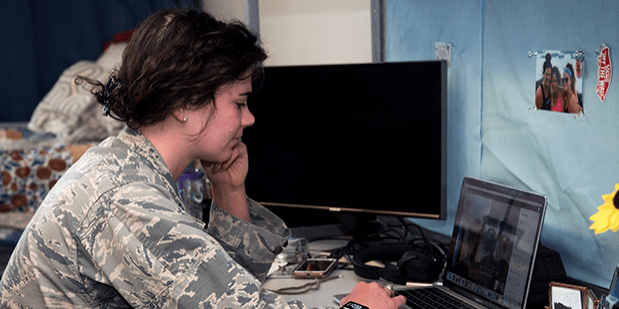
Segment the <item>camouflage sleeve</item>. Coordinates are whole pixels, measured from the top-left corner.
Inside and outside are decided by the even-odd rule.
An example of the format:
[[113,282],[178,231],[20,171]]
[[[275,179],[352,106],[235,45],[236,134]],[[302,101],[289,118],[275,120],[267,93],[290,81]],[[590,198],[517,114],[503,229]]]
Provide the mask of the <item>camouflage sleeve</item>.
[[[265,289],[260,281],[247,269],[240,266],[222,247],[218,240],[204,233],[203,224],[183,212],[169,211],[175,208],[156,186],[145,184],[134,184],[116,190],[109,200],[104,198],[101,203],[110,205],[112,213],[105,215],[106,220],[101,220],[82,232],[89,244],[97,244],[95,248],[87,245],[85,249],[93,253],[96,259],[103,262],[100,266],[112,284],[131,305],[159,308],[204,308],[208,307],[235,308],[307,308],[301,302],[288,302],[282,296]],[[220,227],[215,234],[228,231],[237,235],[237,256],[253,255],[253,249],[260,258],[254,259],[257,264],[266,264],[267,259],[272,260],[273,254],[290,233],[283,224],[272,225],[262,221],[272,219],[261,213],[263,209],[252,202],[253,213],[262,228],[251,224],[238,224],[228,215],[215,213],[216,221]],[[114,231],[115,236],[103,242],[100,230]],[[116,240],[123,243],[116,246]],[[252,241],[260,244],[249,245]]]
[[[282,220],[260,204],[248,198],[248,203],[250,211],[251,223],[239,219],[229,214],[214,203],[211,206],[210,218],[207,232],[216,239],[233,259],[262,282],[264,282],[268,271],[276,255],[279,254],[291,233]],[[287,302],[282,296],[269,291],[260,285],[260,293],[263,303],[257,307],[277,308],[280,306],[293,309],[308,309],[306,305],[299,301],[294,300]],[[222,306],[221,302],[216,306]],[[327,308],[337,308],[335,307],[323,307]]]
[[241,265],[253,274],[262,282],[265,280],[269,269],[277,254],[281,252],[283,247],[291,233],[282,220],[261,205],[248,198],[248,203],[250,211],[251,223],[239,219],[229,214],[213,203],[211,207],[210,220],[207,231],[212,236],[220,243],[229,255]]

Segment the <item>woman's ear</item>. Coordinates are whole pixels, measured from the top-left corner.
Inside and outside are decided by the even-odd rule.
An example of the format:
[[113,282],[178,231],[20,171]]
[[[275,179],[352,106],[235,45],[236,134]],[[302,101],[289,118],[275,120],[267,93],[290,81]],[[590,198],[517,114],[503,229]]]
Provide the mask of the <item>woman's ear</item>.
[[177,109],[172,112],[172,116],[178,121],[181,122],[186,122],[188,118],[187,119],[188,110],[184,107]]

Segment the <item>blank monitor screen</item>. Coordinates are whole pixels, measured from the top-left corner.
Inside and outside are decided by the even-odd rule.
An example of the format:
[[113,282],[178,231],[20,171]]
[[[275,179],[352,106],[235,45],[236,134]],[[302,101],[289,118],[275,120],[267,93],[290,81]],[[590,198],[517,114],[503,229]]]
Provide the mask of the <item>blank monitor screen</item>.
[[256,118],[255,124],[244,131],[243,140],[248,147],[250,168],[246,181],[247,195],[278,213],[277,208],[303,209],[438,219],[445,219],[446,133],[447,71],[445,62],[439,61],[340,65],[266,67],[263,84],[254,86],[254,93],[249,101],[249,108]]

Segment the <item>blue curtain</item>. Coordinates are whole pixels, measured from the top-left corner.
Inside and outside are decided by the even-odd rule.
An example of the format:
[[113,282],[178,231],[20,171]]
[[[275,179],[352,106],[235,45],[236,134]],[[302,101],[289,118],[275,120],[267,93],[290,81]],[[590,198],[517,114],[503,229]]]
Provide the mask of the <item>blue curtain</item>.
[[101,53],[104,43],[112,40],[114,34],[135,28],[146,16],[159,9],[174,7],[197,7],[196,0],[177,0],[173,1],[155,0],[145,1],[111,0],[102,1],[90,0],[21,1],[14,0],[3,2],[0,21],[0,30],[3,40],[0,56],[5,62],[0,75],[0,122],[28,121],[38,103],[54,84],[64,69],[81,60],[96,60]]
[[[439,42],[452,42],[452,61],[448,71],[448,169],[447,173],[448,217],[446,221],[415,220],[423,225],[444,234],[451,234],[462,180],[466,174],[545,194],[548,198],[548,208],[541,237],[542,244],[559,252],[569,277],[607,288],[619,259],[619,232],[607,232],[597,235],[588,227],[593,223],[589,218],[604,202],[602,195],[612,193],[619,180],[619,141],[617,137],[619,132],[619,97],[617,80],[613,77],[605,101],[601,102],[596,93],[598,63],[595,51],[604,43],[610,47],[611,59],[617,60],[619,43],[619,2],[610,0],[591,1],[579,0],[518,1],[492,0],[425,1],[421,0],[388,0],[386,12],[386,55],[388,61],[426,60],[435,58],[434,43]],[[568,114],[529,110],[534,104],[534,86],[537,79],[536,62],[528,53],[544,50],[587,51],[583,62],[582,91],[585,110],[584,116],[576,119]]]

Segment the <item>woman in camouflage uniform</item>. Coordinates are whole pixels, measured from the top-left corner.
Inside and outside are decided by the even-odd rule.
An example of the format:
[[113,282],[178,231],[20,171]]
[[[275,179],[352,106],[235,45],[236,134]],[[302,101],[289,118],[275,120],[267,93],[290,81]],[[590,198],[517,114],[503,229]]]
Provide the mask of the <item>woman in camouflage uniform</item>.
[[[223,23],[202,12],[187,10],[167,10],[154,13],[137,29],[123,54],[122,65],[105,84],[87,79],[105,114],[125,122],[127,126],[118,136],[109,138],[87,152],[63,176],[49,193],[20,239],[0,283],[0,302],[3,308],[116,308],[305,307],[299,302],[287,303],[282,297],[263,288],[262,283],[274,258],[282,249],[290,232],[281,220],[245,195],[244,180],[248,170],[247,149],[240,140],[243,130],[255,122],[247,106],[247,99],[252,90],[252,82],[261,75],[263,62],[267,57],[254,36],[241,23]],[[213,186],[214,199],[208,226],[185,212],[175,181],[186,166],[200,159]],[[374,308],[395,308],[404,302],[402,297],[391,298],[388,290],[377,284],[360,283],[346,299]]]

